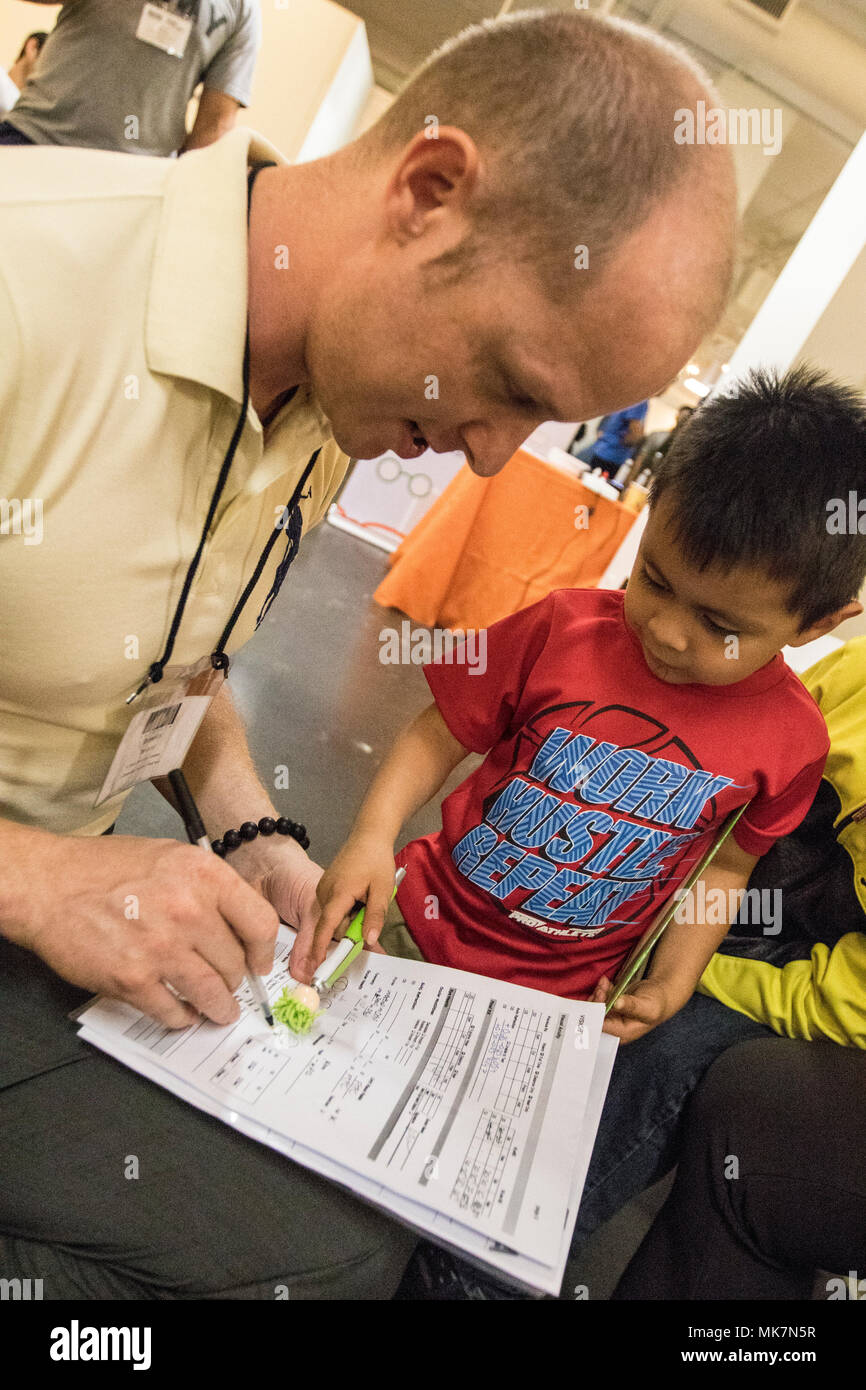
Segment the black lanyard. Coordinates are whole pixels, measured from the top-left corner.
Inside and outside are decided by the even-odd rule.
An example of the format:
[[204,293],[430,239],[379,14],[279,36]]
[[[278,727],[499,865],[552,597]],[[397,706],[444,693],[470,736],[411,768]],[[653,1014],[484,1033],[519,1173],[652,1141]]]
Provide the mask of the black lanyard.
[[[265,545],[253,572],[230,616],[210,657],[213,668],[228,672],[230,662],[224,648],[251,595],[259,580],[269,557],[279,537],[285,532],[287,540],[286,552],[276,571],[273,585],[257,618],[256,629],[260,625],[277,595],[299,546],[302,529],[302,519],[299,505],[304,487],[321,453],[319,448],[314,453]],[[160,682],[172,654],[187,602],[218,507],[223,494],[245,423],[249,400],[250,346],[247,320],[243,365],[243,398],[240,413],[218,477],[198,544],[187,571],[162,656],[149,667],[147,677],[125,703],[130,703],[150,685]],[[248,175],[248,221],[255,178],[263,167],[275,167],[272,160],[250,169]],[[278,405],[282,406],[294,393],[294,389],[280,397]]]

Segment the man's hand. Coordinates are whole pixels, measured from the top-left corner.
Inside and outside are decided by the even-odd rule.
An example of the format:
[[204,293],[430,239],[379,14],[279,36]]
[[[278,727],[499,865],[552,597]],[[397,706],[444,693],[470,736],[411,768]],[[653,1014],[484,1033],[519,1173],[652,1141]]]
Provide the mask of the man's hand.
[[300,930],[291,958],[291,973],[297,980],[308,983],[325,956],[332,939],[343,934],[339,929],[349,914],[356,900],[366,902],[364,936],[367,949],[375,949],[393,891],[395,874],[393,846],[390,841],[368,834],[351,835],[318,883],[317,896],[321,911],[317,921],[308,921]]
[[59,975],[80,987],[121,999],[173,1029],[190,1025],[202,1014],[220,1025],[234,1022],[240,1014],[234,995],[247,969],[264,976],[271,971],[278,921],[276,909],[219,857],[176,842],[117,836],[102,838],[54,836],[32,831],[26,845],[26,864],[17,864],[26,889],[5,896],[2,926],[5,936],[38,955]]
[[259,890],[274,907],[282,920],[300,932],[312,933],[319,919],[320,909],[316,891],[324,870],[301,850],[299,855],[276,862],[259,884]]
[[[602,1030],[619,1038],[623,1044],[635,1041],[678,1012],[686,1001],[680,993],[663,981],[649,978],[632,985],[627,993],[623,994],[615,1004],[605,1020]],[[604,975],[599,981],[591,997],[591,1002],[606,1003],[615,985]]]

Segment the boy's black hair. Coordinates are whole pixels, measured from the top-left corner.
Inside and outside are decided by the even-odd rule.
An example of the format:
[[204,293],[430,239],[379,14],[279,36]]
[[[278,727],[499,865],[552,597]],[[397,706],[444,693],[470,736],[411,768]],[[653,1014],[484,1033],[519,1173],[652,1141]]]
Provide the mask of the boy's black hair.
[[806,365],[781,376],[769,369],[754,369],[731,393],[712,397],[682,426],[666,456],[659,461],[650,494],[650,506],[667,493],[673,508],[672,527],[687,562],[702,570],[713,564],[755,566],[773,579],[790,585],[787,608],[800,618],[800,632],[857,596],[866,576],[866,514],[843,534],[836,534],[831,517],[848,511],[850,492],[866,500],[866,405],[861,393]]

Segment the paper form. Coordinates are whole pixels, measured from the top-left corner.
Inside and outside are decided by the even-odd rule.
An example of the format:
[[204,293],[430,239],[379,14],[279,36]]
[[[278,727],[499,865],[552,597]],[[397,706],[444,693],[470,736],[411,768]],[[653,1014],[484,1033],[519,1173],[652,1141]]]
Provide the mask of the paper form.
[[[552,1267],[503,1248],[498,1243],[421,1203],[397,1196],[376,1181],[361,1178],[350,1169],[268,1129],[204,1096],[139,1053],[125,1052],[116,1042],[109,1043],[110,1054],[184,1099],[306,1167],[350,1190],[354,1195],[394,1215],[401,1222],[477,1263],[505,1276],[506,1280],[521,1287],[556,1296],[560,1291],[587,1172],[618,1044],[616,1037],[602,1033],[582,1133],[581,1149],[557,1262]],[[105,1040],[83,1028],[81,1036],[104,1049]]]
[[482,1266],[504,1275],[507,1281],[555,1296],[560,1292],[582,1195],[618,1045],[618,1039],[602,1032],[582,1129],[580,1154],[574,1174],[572,1193],[562,1234],[559,1254],[556,1262],[550,1267],[512,1251],[441,1214],[429,1212],[409,1199],[394,1197],[385,1200],[382,1194],[373,1199],[410,1225],[429,1234],[433,1239]]
[[[225,1029],[204,1021],[182,1031],[170,1031],[119,1001],[98,1001],[81,1015],[83,1036],[171,1089],[284,1152],[328,1175],[327,1159],[336,1166],[335,1179],[370,1198],[398,1213],[404,1198],[425,1217],[420,1224],[407,1209],[405,1219],[428,1230],[443,1222],[466,1240],[474,1231],[480,1256],[496,1241],[549,1273],[559,1265],[566,1222],[573,1221],[575,1174],[588,1154],[583,1122],[598,1051],[604,1007],[565,1000],[467,973],[365,952],[324,1002],[328,1005],[308,1036],[271,1035],[245,988],[238,993],[242,1018]],[[282,928],[274,972],[265,982],[271,1001],[289,979],[286,963],[294,933]],[[318,1156],[315,1164],[293,1146]]]

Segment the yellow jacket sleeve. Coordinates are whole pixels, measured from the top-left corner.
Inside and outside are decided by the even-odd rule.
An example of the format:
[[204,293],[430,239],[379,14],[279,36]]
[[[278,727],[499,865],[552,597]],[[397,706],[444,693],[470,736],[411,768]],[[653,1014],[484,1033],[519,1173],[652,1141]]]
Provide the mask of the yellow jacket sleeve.
[[848,932],[833,945],[815,944],[809,956],[780,966],[746,957],[715,954],[703,975],[698,989],[784,1036],[806,1039],[826,1039],[844,1045],[866,1048],[866,735],[866,638],[859,637],[849,641],[810,668],[801,678],[824,714],[831,742],[824,775],[838,798],[839,810],[832,832],[851,860],[851,894],[864,910],[863,931]]
[[842,1045],[866,1048],[866,934],[854,931],[843,936],[832,949],[824,944],[815,944],[809,958],[793,961],[781,967],[764,962],[714,954],[699,983],[699,990],[752,1019],[773,1028],[779,1035],[809,1040],[827,1040]]

